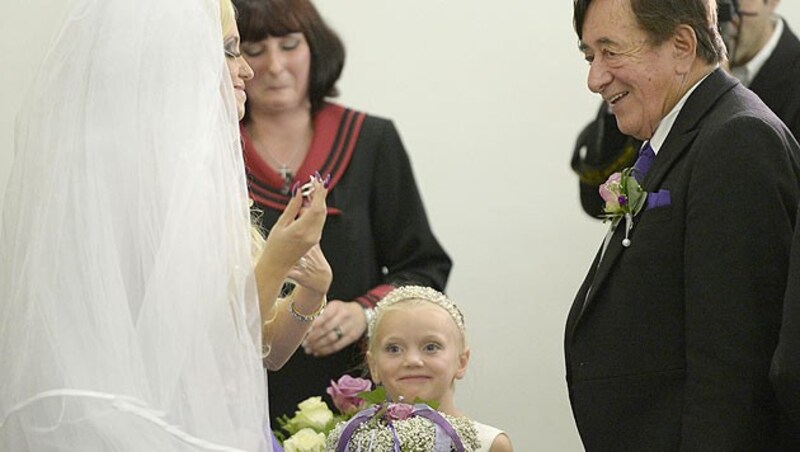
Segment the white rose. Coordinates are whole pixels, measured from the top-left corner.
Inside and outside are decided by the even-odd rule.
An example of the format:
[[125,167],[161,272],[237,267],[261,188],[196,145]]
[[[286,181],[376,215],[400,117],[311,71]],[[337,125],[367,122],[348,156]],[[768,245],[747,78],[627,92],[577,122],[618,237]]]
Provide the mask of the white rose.
[[290,421],[291,425],[297,430],[308,428],[318,431],[325,429],[328,424],[333,421],[334,415],[326,403],[322,401],[321,397],[311,397],[298,404],[298,410]]
[[283,443],[284,452],[323,452],[325,441],[325,435],[317,432],[310,428],[304,428],[293,435]]

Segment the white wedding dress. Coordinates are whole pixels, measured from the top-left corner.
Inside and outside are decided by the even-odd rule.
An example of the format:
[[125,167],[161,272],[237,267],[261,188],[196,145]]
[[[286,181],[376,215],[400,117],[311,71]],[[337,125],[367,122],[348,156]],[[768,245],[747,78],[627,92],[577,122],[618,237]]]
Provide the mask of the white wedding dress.
[[262,368],[260,319],[251,268],[248,203],[231,80],[225,69],[218,0],[78,0],[47,56],[17,123],[14,165],[6,194],[0,234],[0,451],[268,451],[265,376]]

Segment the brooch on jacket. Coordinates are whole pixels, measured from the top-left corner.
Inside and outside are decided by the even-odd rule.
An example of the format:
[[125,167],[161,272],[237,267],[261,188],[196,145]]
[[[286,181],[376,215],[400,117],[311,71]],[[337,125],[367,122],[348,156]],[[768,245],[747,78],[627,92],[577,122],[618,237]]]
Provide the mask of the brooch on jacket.
[[625,237],[622,242],[624,247],[629,247],[631,243],[629,235],[633,225],[633,219],[642,209],[647,210],[671,205],[671,194],[669,190],[663,189],[653,192],[645,192],[633,174],[634,168],[627,168],[611,175],[606,182],[599,187],[599,194],[605,202],[602,216],[605,221],[612,221],[611,229],[615,228],[624,217],[625,221]]

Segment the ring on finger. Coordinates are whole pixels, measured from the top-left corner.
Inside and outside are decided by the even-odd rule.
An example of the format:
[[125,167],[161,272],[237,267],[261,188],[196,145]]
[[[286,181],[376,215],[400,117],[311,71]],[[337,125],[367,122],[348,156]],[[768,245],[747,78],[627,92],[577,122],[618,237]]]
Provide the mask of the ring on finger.
[[339,326],[335,326],[332,331],[335,333],[336,337],[336,341],[337,341],[341,340],[343,336],[343,332]]

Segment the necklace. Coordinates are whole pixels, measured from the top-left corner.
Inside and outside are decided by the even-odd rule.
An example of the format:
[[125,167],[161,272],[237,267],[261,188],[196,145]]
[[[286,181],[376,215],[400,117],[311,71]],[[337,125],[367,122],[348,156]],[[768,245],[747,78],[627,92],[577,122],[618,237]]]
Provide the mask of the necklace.
[[[308,128],[301,134],[292,134],[293,139],[283,140],[277,140],[284,143],[282,150],[288,150],[288,152],[284,152],[285,159],[279,159],[268,144],[266,139],[268,135],[264,136],[259,139],[255,130],[248,130],[252,135],[255,148],[263,156],[271,160],[270,164],[278,173],[283,181],[282,194],[288,195],[291,190],[292,185],[295,175],[292,170],[296,164],[298,169],[302,164],[302,160],[310,148],[313,135],[313,128]],[[297,163],[298,159],[301,163]]]
[[289,157],[288,164],[278,159],[267,147],[263,147],[267,154],[278,166],[277,170],[284,183],[280,193],[287,195],[290,191],[294,175],[289,167],[294,161],[299,152],[299,149],[294,151]]

